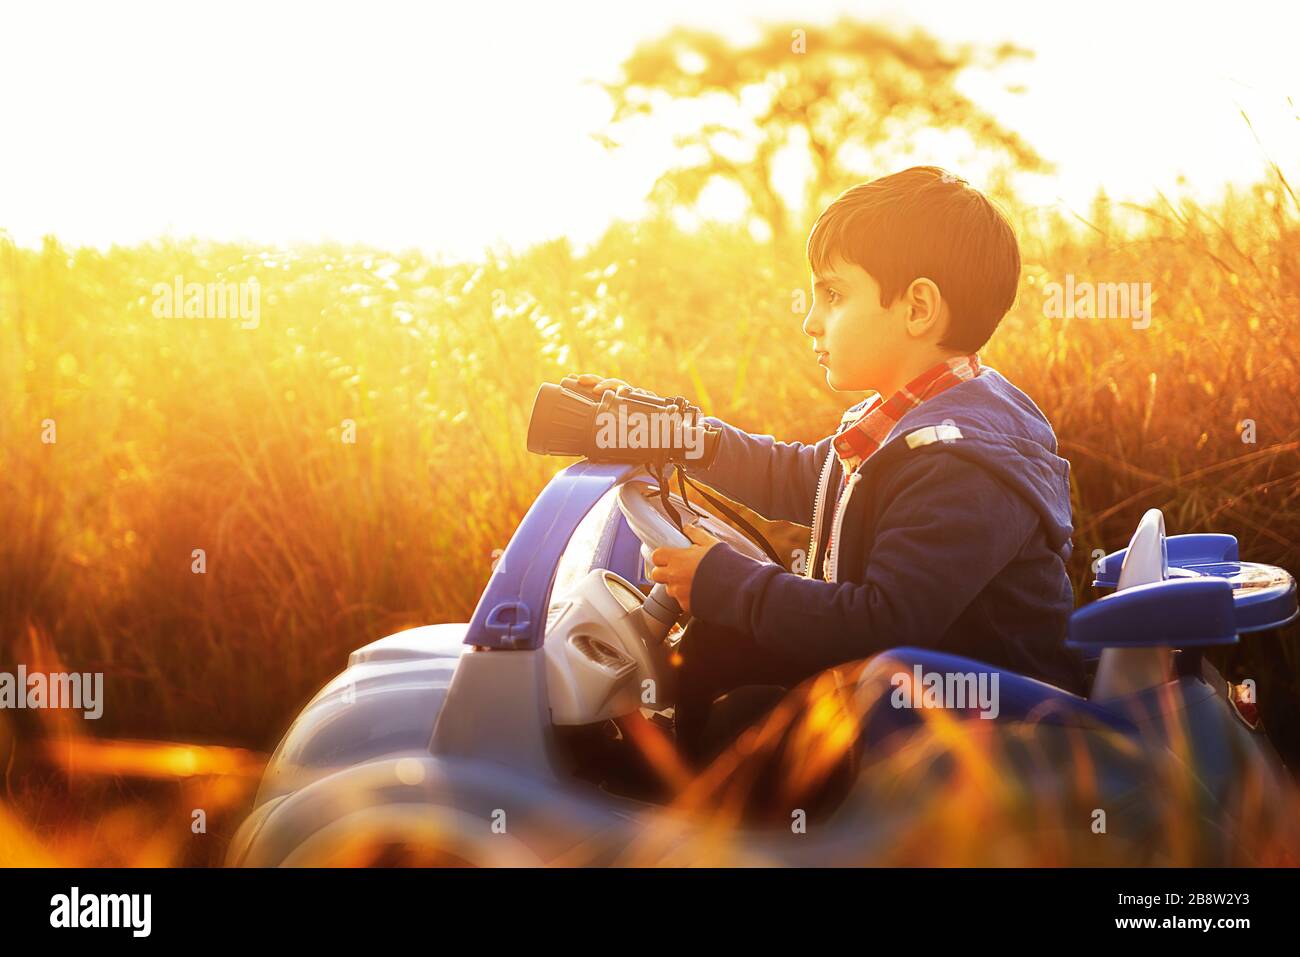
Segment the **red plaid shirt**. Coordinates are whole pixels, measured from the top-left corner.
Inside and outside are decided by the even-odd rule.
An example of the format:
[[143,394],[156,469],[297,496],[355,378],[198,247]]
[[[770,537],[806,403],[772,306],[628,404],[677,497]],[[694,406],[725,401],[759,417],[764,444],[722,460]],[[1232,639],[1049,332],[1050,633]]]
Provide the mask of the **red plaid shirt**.
[[887,400],[882,401],[880,395],[876,395],[850,419],[842,422],[840,431],[834,435],[832,445],[841,462],[845,479],[882,446],[892,429],[905,414],[926,400],[959,383],[979,375],[981,368],[977,354],[950,358],[930,368],[908,383]]

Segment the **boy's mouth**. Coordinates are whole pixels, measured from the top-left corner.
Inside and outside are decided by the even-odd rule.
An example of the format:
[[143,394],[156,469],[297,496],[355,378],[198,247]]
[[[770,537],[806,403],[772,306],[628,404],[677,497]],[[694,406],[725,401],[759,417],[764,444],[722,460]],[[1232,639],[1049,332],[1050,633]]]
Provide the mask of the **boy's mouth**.
[[816,350],[817,361],[819,365],[825,365],[828,359],[829,353],[821,350]]

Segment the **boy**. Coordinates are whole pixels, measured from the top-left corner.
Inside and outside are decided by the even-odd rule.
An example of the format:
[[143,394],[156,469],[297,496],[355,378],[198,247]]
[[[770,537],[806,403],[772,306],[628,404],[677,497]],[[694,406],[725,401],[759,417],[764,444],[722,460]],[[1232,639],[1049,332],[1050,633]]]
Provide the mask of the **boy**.
[[[714,418],[706,420],[723,430],[712,466],[689,474],[765,516],[814,526],[803,576],[752,560],[691,525],[689,548],[655,550],[652,574],[704,628],[683,639],[677,726],[685,751],[697,754],[711,701],[720,693],[750,684],[790,687],[820,670],[900,646],[922,646],[975,658],[1082,693],[1085,681],[1080,661],[1062,644],[1074,597],[1066,569],[1072,533],[1068,469],[1049,422],[1027,396],[976,356],[1014,302],[1021,268],[1017,241],[1007,221],[981,193],[937,167],[916,167],[848,189],[820,214],[807,242],[815,295],[803,327],[832,390],[877,392],[847,411],[836,434],[810,446],[746,433]],[[624,387],[627,383],[587,376],[598,387]]]

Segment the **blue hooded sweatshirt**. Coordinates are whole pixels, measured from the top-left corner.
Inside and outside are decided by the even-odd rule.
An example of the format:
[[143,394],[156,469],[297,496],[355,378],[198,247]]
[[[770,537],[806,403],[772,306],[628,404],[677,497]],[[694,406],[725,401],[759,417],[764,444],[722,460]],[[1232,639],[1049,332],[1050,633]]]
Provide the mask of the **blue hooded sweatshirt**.
[[710,467],[689,474],[766,517],[814,526],[819,533],[807,558],[819,575],[805,578],[774,564],[756,561],[721,543],[711,548],[698,566],[690,592],[693,616],[752,634],[757,642],[817,670],[901,646],[924,647],[962,655],[1046,681],[1075,693],[1084,693],[1086,680],[1081,657],[1064,647],[1066,624],[1073,607],[1073,592],[1064,562],[1070,557],[1072,532],[1068,461],[1058,455],[1054,430],[1033,401],[994,369],[985,365],[980,375],[949,388],[904,414],[880,448],[846,481],[829,437],[813,445],[779,442],[769,435],[752,435],[711,417],[705,419],[722,430],[718,452]]

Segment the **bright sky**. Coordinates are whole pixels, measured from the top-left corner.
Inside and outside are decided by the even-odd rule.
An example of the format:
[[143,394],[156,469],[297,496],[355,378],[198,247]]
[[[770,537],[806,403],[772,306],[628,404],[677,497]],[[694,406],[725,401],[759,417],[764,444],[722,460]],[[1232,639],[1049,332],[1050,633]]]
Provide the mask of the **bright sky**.
[[[1022,97],[969,89],[1060,168],[1030,199],[1084,209],[1099,184],[1114,197],[1148,197],[1155,188],[1176,191],[1180,172],[1200,194],[1259,175],[1265,151],[1291,173],[1300,165],[1299,5],[1236,0],[1229,4],[970,2],[844,3],[818,0],[517,2],[474,0],[452,2],[237,3],[40,2],[0,11],[0,227],[25,244],[51,232],[70,242],[104,245],[168,234],[270,242],[334,238],[471,257],[498,240],[517,246],[560,235],[588,241],[614,216],[637,217],[645,192],[673,155],[667,139],[651,137],[612,157],[590,138],[608,114],[607,100],[586,78],[610,78],[637,42],[682,22],[744,36],[758,18],[824,23],[845,12],[919,24],[953,41],[1015,42],[1038,51],[1035,62],[1009,75],[1029,87]],[[1238,114],[1249,112],[1262,148]]]

